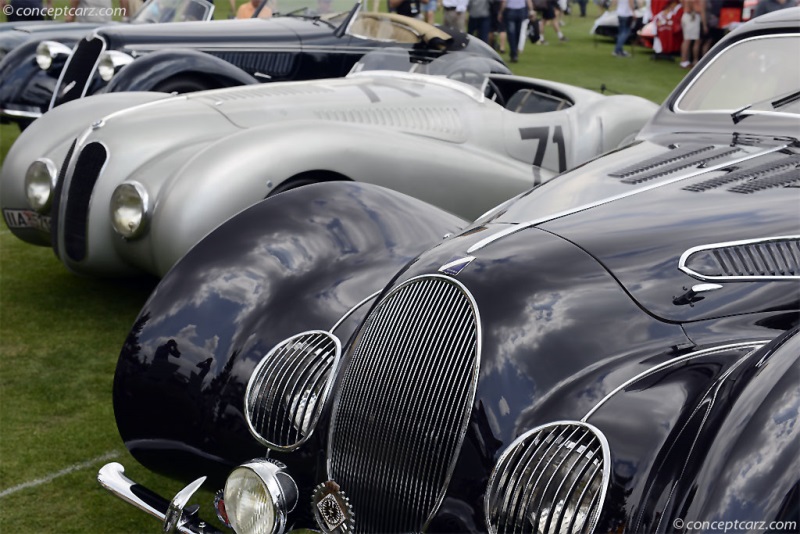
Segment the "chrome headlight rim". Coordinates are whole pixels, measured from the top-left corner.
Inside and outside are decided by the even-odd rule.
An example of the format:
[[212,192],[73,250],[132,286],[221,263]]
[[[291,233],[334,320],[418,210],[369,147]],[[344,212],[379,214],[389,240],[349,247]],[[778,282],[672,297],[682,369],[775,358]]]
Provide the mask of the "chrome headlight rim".
[[[318,330],[310,330],[296,334],[275,345],[258,363],[252,373],[246,387],[244,403],[244,412],[249,431],[260,443],[273,450],[284,452],[290,452],[298,448],[311,438],[321,417],[323,411],[329,400],[342,352],[342,344],[337,336],[328,331]],[[252,394],[257,382],[263,382],[262,371],[271,361],[275,354],[303,338],[313,336],[326,338],[333,342],[334,348],[333,360],[330,365],[330,371],[325,383],[315,400],[313,412],[306,429],[298,429],[299,433],[304,434],[301,438],[289,444],[281,444],[265,437],[256,429],[251,417],[252,408]],[[296,400],[294,394],[290,408],[293,411],[304,399],[307,404],[308,399],[300,398]],[[282,368],[287,367],[292,364],[283,364]],[[304,393],[308,390],[303,389],[300,393]],[[301,420],[300,427],[304,426]],[[296,368],[291,370],[296,373]],[[294,377],[289,375],[289,379]]]
[[37,45],[35,57],[37,64],[41,70],[46,71],[51,68],[55,59],[62,56],[69,56],[72,52],[71,48],[59,42],[46,40],[41,42]]
[[[493,490],[498,483],[499,476],[504,478],[497,487],[498,491],[506,486],[509,482],[509,475],[513,475],[513,467],[509,469],[509,458],[516,453],[523,447],[527,446],[533,438],[555,427],[568,427],[581,428],[592,435],[598,442],[602,464],[602,471],[597,498],[597,505],[593,513],[592,508],[593,498],[588,501],[589,508],[586,519],[589,523],[589,533],[594,532],[602,512],[610,482],[611,455],[608,441],[603,432],[596,427],[584,421],[566,420],[561,420],[539,426],[527,431],[514,440],[501,455],[491,472],[484,496],[484,514],[487,531],[491,534],[498,534],[498,530],[492,520],[493,516]],[[577,504],[581,506],[583,494]],[[524,509],[524,503],[520,503],[520,509]],[[561,517],[565,507],[562,505]],[[571,434],[565,441],[571,440]],[[561,466],[556,467],[556,474]],[[552,448],[551,444],[545,454]],[[542,472],[549,466],[545,465]],[[560,486],[557,495],[560,491]]]
[[273,519],[273,525],[268,534],[276,534],[281,533],[285,530],[289,513],[293,511],[297,504],[299,492],[295,481],[288,473],[285,465],[275,460],[264,458],[257,458],[241,464],[233,469],[226,480],[223,492],[223,501],[226,515],[230,525],[237,533],[242,534],[236,527],[240,525],[244,518],[238,515],[240,511],[236,506],[229,506],[231,499],[229,491],[229,484],[234,474],[242,470],[252,473],[262,485],[272,507]]
[[[54,162],[48,158],[38,158],[27,169],[25,175],[25,191],[27,200],[30,207],[37,212],[41,214],[48,214],[52,203],[53,195],[57,182],[58,174],[58,170]],[[35,187],[39,189],[40,195],[36,195],[31,189]],[[46,195],[41,194],[46,191]]]
[[[132,240],[142,236],[147,228],[151,213],[151,204],[149,195],[143,184],[132,180],[123,182],[116,187],[112,193],[110,204],[110,214],[112,227],[116,233],[125,239]],[[121,203],[128,198],[138,199],[138,209],[138,217],[127,218],[120,215],[120,210],[131,207]]]
[[103,81],[108,82],[113,78],[120,68],[134,61],[135,58],[123,52],[115,50],[105,50],[100,56],[98,63],[98,73]]

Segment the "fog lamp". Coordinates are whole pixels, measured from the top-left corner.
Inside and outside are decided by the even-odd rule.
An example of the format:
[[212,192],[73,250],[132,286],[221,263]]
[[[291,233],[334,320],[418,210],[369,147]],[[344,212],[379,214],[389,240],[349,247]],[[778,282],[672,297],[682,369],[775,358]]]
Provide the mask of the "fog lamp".
[[106,82],[110,81],[119,69],[133,61],[133,57],[125,53],[114,50],[110,50],[103,53],[100,57],[98,64],[98,73],[102,80]]
[[30,207],[36,211],[43,214],[48,212],[51,204],[52,194],[56,184],[57,176],[57,169],[54,163],[50,159],[44,158],[39,158],[31,164],[26,172],[25,179],[25,191]]
[[279,462],[266,459],[256,459],[241,465],[233,470],[226,481],[224,491],[224,508],[231,526],[237,534],[278,534],[285,531],[288,514],[295,508],[298,496],[297,485],[286,471],[286,466]]
[[40,69],[45,70],[49,70],[56,58],[60,56],[68,57],[71,53],[71,49],[64,44],[54,41],[41,41],[37,47],[36,52],[36,62]]
[[150,214],[149,197],[145,188],[140,183],[131,181],[120,184],[113,192],[110,203],[110,215],[113,229],[124,238],[131,239],[138,237],[143,233]]

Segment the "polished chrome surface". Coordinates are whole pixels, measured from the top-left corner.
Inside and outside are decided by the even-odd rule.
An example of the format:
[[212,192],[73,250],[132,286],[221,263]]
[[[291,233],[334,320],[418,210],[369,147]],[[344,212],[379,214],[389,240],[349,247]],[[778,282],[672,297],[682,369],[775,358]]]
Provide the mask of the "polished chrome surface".
[[340,370],[341,381],[329,431],[328,473],[349,497],[356,515],[356,530],[362,532],[414,532],[423,530],[441,503],[465,435],[475,393],[480,361],[480,321],[476,303],[464,286],[454,279],[438,274],[411,279],[394,289],[376,305],[355,338],[347,365]]
[[[170,503],[162,497],[139,485],[124,475],[124,468],[120,463],[113,462],[103,466],[98,473],[97,479],[101,486],[112,494],[158,519],[163,523],[166,519]],[[196,515],[196,509],[194,513],[183,522],[179,522],[175,531],[184,534],[221,534],[220,531],[198,519]]]
[[[365,304],[370,301],[376,298],[380,294],[382,290],[380,290],[375,292],[363,299],[354,306],[343,315],[333,326],[329,331],[332,333],[354,313]],[[269,184],[267,185],[270,187],[272,186]]]
[[595,426],[575,421],[561,421],[534,428],[516,439],[501,456],[490,477],[484,503],[488,530],[493,533],[519,532],[524,533],[593,533],[605,499],[610,477],[610,449],[604,436]]
[[86,257],[88,249],[88,218],[89,205],[95,184],[106,165],[109,157],[109,150],[103,143],[91,142],[82,147],[77,153],[74,165],[70,165],[64,180],[62,193],[63,197],[60,202],[58,224],[54,229],[63,239],[63,250],[72,261],[81,261]]
[[[725,281],[796,280],[800,279],[800,236],[780,236],[704,245],[692,248],[684,252],[679,259],[679,269],[689,275],[700,280]],[[693,260],[697,264],[693,267],[689,266]]]
[[98,67],[102,53],[106,50],[107,44],[104,38],[97,34],[87,36],[79,41],[63,68],[60,75],[51,99],[49,109],[53,109],[56,105],[85,96],[91,84],[94,74]]
[[341,352],[341,344],[338,338],[330,333],[322,331],[308,331],[294,336],[277,345],[259,362],[248,383],[245,398],[245,413],[250,431],[261,443],[273,449],[286,451],[296,449],[311,436],[319,418],[331,387],[332,371],[338,364]]
[[171,501],[164,520],[163,527],[164,532],[170,534],[178,532],[178,527],[185,522],[184,515],[184,509],[193,495],[202,485],[207,478],[204,476],[194,481],[179,491]]
[[[296,483],[286,470],[286,466],[280,462],[270,459],[254,459],[234,469],[225,484],[224,497],[226,513],[233,528],[238,532],[264,532],[268,531],[272,534],[280,534],[286,530],[288,514],[294,510],[298,500],[298,489]],[[272,528],[265,528],[269,521],[259,508],[259,503],[246,495],[238,495],[232,490],[230,482],[239,470],[252,473],[261,484],[265,492],[272,515]],[[242,511],[246,511],[246,515],[241,515]]]

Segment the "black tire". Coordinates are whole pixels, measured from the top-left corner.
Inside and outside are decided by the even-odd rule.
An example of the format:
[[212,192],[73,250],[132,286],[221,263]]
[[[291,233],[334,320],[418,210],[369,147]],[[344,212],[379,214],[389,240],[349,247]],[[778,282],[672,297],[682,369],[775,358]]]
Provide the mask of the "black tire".
[[213,89],[203,80],[195,76],[183,75],[178,75],[158,83],[153,89],[153,91],[169,93],[186,93],[210,89]]

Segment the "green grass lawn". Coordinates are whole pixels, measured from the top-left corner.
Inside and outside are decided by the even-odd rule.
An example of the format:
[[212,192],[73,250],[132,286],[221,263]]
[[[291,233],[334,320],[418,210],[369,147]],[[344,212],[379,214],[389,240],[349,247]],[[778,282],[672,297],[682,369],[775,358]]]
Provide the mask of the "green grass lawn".
[[[116,533],[157,532],[161,528],[153,519],[108,495],[95,483],[96,470],[111,457],[123,463],[132,477],[171,497],[182,485],[145,471],[127,454],[116,431],[111,402],[112,379],[119,351],[128,330],[153,286],[153,281],[89,279],[73,275],[60,264],[49,248],[31,246],[16,239],[3,224],[0,228],[0,533]],[[611,57],[612,43],[594,39],[588,33],[596,7],[589,5],[590,18],[569,17],[565,32],[570,41],[558,43],[548,31],[549,46],[527,46],[513,70],[519,74],[552,79],[594,89],[603,85],[616,92],[633,93],[660,103],[685,73],[673,63],[652,61],[645,49],[637,48],[630,60]],[[18,133],[15,126],[0,125],[0,162]],[[207,518],[211,516],[211,487],[194,501],[201,504]],[[217,2],[222,15],[228,2]]]

